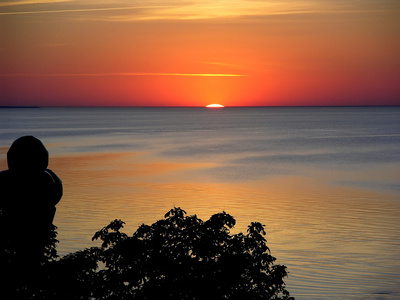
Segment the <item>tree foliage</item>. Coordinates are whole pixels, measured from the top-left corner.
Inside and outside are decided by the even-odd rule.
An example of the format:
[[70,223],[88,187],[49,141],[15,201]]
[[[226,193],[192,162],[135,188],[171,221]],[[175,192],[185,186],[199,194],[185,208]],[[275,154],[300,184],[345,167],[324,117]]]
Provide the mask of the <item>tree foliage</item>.
[[103,245],[72,253],[60,259],[50,261],[43,265],[41,283],[31,288],[35,299],[103,299],[112,300],[135,299],[139,300],[152,299],[271,299],[291,299],[283,280],[287,275],[286,266],[274,264],[275,260],[266,244],[264,225],[254,222],[249,225],[247,233],[230,234],[230,230],[235,224],[235,218],[224,212],[216,214],[204,222],[195,215],[189,216],[180,208],[173,208],[160,220],[149,226],[142,224],[133,235],[129,236],[121,231],[125,223],[120,220],[115,220],[94,235],[92,240],[100,240]]

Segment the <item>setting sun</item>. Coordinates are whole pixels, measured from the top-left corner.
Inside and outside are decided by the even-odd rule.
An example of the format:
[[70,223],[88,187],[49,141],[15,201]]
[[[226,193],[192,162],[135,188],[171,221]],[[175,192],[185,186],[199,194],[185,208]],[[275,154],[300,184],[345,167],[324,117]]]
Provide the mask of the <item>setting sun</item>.
[[225,105],[217,104],[210,104],[205,107],[207,108],[223,108],[224,106]]

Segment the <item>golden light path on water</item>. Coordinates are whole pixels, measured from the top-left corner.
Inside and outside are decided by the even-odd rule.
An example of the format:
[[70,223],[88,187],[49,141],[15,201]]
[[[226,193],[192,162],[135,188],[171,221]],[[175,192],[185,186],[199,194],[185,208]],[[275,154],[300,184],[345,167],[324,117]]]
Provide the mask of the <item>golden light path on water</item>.
[[198,174],[199,170],[217,166],[215,162],[195,163],[156,159],[149,153],[119,153],[61,156],[51,157],[51,166],[63,180],[65,194],[58,206],[55,222],[59,229],[59,251],[61,255],[98,244],[91,241],[92,234],[116,218],[126,221],[125,233],[132,234],[141,223],[150,224],[162,218],[166,212],[174,206],[183,208],[189,215],[196,214],[205,221],[213,214],[224,211],[235,217],[237,223],[232,233],[245,232],[250,222],[259,221],[266,226],[268,245],[279,263],[288,266],[290,274],[286,281],[289,287],[303,297],[307,297],[307,293],[317,296],[319,287],[322,293],[346,281],[343,292],[356,293],[361,279],[370,285],[371,293],[375,292],[374,283],[381,267],[393,270],[393,261],[384,257],[393,257],[393,253],[398,253],[398,234],[400,209],[395,195],[373,192],[357,188],[333,186],[317,180],[318,176],[284,176],[260,179],[244,183],[217,182]]

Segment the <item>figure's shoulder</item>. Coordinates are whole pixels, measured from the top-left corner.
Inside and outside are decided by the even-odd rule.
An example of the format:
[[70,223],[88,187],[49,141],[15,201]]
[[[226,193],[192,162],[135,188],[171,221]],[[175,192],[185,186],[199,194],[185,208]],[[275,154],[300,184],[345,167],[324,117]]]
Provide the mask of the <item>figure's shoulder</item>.
[[55,189],[55,195],[53,204],[55,205],[59,202],[62,197],[63,193],[63,185],[61,180],[52,170],[48,169],[45,170],[45,171],[52,179]]

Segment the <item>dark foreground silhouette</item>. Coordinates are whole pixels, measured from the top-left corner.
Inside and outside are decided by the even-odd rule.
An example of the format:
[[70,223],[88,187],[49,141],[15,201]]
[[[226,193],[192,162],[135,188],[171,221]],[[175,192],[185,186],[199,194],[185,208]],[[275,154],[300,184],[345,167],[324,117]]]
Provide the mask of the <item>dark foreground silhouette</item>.
[[48,169],[48,153],[41,141],[32,136],[25,136],[15,140],[7,153],[8,170],[0,172],[0,226],[1,230],[0,243],[0,269],[2,274],[1,287],[1,292],[14,291],[18,282],[35,280],[37,271],[41,264],[51,257],[56,255],[53,248],[48,246],[55,238],[54,227],[52,223],[56,210],[55,206],[60,200],[62,196],[62,183],[55,173]]
[[[230,230],[235,224],[234,218],[225,212],[216,214],[204,222],[195,215],[187,216],[185,211],[179,208],[173,208],[163,218],[151,225],[141,225],[133,235],[129,236],[121,231],[124,223],[120,220],[115,220],[94,235],[93,240],[99,239],[103,244],[99,247],[93,247],[70,254],[60,259],[49,256],[47,262],[43,263],[37,276],[41,280],[20,286],[18,292],[34,299],[192,299],[295,299],[290,297],[283,280],[287,275],[286,266],[274,264],[275,258],[271,256],[270,251],[266,244],[264,225],[256,222],[249,225],[247,234],[242,233],[231,235]],[[55,239],[48,246],[55,250]]]

